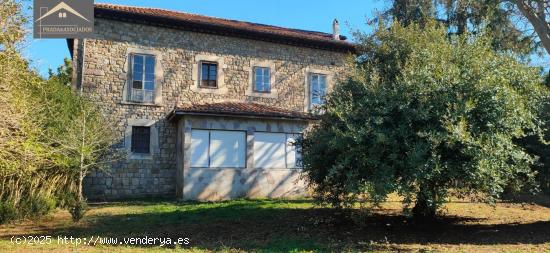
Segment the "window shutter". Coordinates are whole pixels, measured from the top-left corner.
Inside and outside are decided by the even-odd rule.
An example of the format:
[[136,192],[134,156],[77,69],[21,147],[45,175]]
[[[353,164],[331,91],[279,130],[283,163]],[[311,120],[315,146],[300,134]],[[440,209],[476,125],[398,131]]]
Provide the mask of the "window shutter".
[[127,95],[126,99],[129,101],[131,101],[132,90],[133,84],[133,70],[134,58],[134,54],[132,53],[130,53],[128,57],[129,57],[128,63],[129,61],[128,68],[128,80]]
[[256,132],[254,135],[254,168],[286,168],[286,143],[287,139],[285,133],[268,133]]

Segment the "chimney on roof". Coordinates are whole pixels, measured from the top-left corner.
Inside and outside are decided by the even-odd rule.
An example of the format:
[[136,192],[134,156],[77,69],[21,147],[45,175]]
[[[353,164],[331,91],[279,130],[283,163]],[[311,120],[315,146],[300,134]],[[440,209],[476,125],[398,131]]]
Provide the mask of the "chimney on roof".
[[336,40],[340,40],[340,28],[339,23],[337,19],[334,19],[333,24],[333,39]]

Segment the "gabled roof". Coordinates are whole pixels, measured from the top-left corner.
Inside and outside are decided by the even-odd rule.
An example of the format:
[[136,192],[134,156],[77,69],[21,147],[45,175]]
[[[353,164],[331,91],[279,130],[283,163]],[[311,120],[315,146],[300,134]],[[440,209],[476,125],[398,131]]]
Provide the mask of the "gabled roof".
[[347,41],[345,36],[340,36],[340,40],[333,39],[332,34],[320,32],[301,30],[227,19],[218,18],[194,14],[161,9],[107,4],[95,4],[95,16],[101,18],[158,26],[197,32],[222,35],[236,37],[259,40],[285,44],[336,51],[349,52],[354,52],[354,44]]
[[271,106],[256,103],[238,102],[222,102],[218,103],[212,103],[192,105],[191,106],[176,108],[169,114],[168,118],[171,119],[176,116],[181,115],[220,116],[248,117],[259,118],[270,118],[294,120],[317,120],[318,116],[309,113],[293,111]]

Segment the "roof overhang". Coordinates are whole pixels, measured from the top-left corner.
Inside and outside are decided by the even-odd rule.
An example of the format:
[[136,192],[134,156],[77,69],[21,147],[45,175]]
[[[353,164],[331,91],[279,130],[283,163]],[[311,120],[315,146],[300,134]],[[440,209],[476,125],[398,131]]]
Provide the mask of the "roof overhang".
[[319,119],[319,115],[280,108],[263,104],[246,102],[219,102],[217,103],[196,104],[180,108],[176,107],[168,114],[167,118],[171,121],[182,116],[197,116],[220,117],[248,118],[249,119],[269,119],[278,120],[301,121],[315,121]]
[[168,121],[174,121],[178,119],[183,116],[193,116],[216,117],[231,117],[235,118],[258,119],[282,120],[293,121],[317,121],[320,119],[317,117],[311,117],[307,118],[297,117],[273,116],[265,115],[257,115],[242,113],[218,113],[196,112],[179,111],[176,109],[170,112],[167,117]]

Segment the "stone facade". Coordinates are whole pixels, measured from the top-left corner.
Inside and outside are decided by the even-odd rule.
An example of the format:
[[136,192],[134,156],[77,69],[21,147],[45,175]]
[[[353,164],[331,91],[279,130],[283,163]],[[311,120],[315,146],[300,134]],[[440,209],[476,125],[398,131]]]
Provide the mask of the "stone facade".
[[[128,153],[128,158],[113,165],[110,171],[93,173],[86,177],[85,191],[89,199],[113,199],[149,196],[181,196],[177,189],[177,176],[189,172],[177,171],[178,156],[177,151],[178,134],[177,124],[166,119],[167,114],[175,107],[184,105],[227,101],[254,102],[297,111],[308,111],[307,75],[311,72],[327,74],[329,90],[336,80],[343,75],[347,56],[345,53],[279,44],[267,42],[186,31],[96,18],[93,38],[74,41],[73,56],[76,72],[74,80],[75,88],[92,97],[101,107],[107,117],[115,123],[120,139],[117,148],[128,149],[128,126],[148,124],[154,128],[151,156],[136,157]],[[126,100],[129,81],[129,55],[133,52],[146,52],[156,57],[156,95],[153,103],[147,104],[130,103]],[[213,59],[219,63],[219,75],[224,81],[217,90],[202,89],[197,86],[198,60]],[[273,88],[277,92],[271,95],[255,94],[250,89],[251,66],[256,63],[272,67]],[[248,196],[240,193],[234,196]]]

